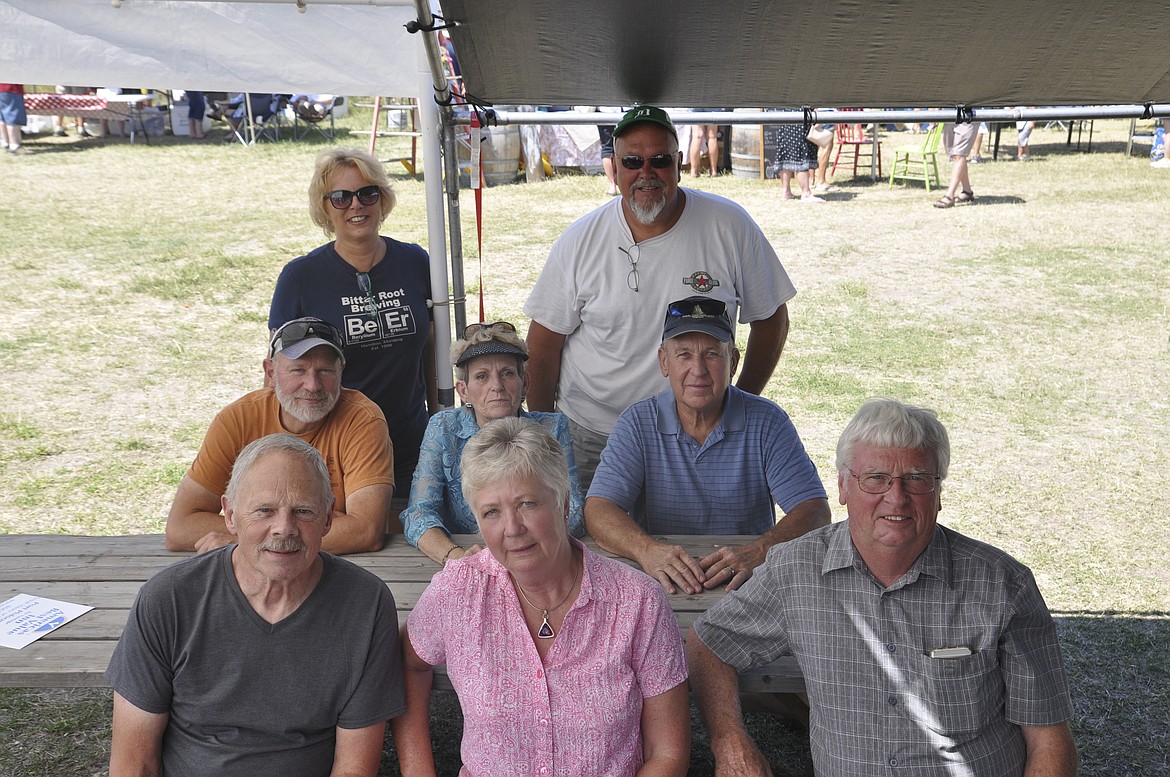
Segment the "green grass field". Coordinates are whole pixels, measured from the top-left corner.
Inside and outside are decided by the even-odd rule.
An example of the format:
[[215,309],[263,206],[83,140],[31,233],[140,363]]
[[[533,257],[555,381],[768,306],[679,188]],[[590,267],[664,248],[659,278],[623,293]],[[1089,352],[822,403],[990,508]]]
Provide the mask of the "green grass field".
[[[790,305],[792,334],[766,394],[789,411],[833,496],[832,448],[847,419],[867,396],[887,395],[936,408],[951,432],[953,453],[940,520],[963,532],[1002,547],[1031,566],[1058,621],[1077,710],[1073,725],[1086,776],[1121,777],[1170,773],[1170,574],[1167,570],[1170,439],[1170,177],[1140,156],[1124,156],[1125,121],[1097,121],[1091,154],[1065,147],[1063,131],[1037,129],[1029,162],[1000,161],[970,168],[977,202],[942,211],[930,206],[939,193],[839,176],[825,206],[780,201],[777,182],[703,177],[698,185],[746,206],[776,247],[800,292]],[[0,533],[110,534],[159,532],[172,495],[216,410],[260,382],[268,304],[277,272],[286,262],[324,241],[307,216],[305,190],[320,141],[239,146],[217,129],[210,140],[152,139],[151,144],[29,137],[27,156],[0,158],[5,193],[0,205],[0,304],[8,313],[0,344],[7,399],[0,411]],[[484,192],[483,288],[489,320],[509,318],[526,327],[521,308],[552,242],[568,223],[605,200],[600,178],[564,174],[543,183],[495,187]],[[0,775],[102,775],[108,744],[109,691],[0,691]],[[810,775],[806,740],[786,724],[760,716],[751,719],[779,774]],[[391,163],[400,205],[386,222],[385,233],[426,245],[423,183]],[[478,295],[473,201],[461,203],[469,302]],[[456,728],[438,736],[447,774],[454,774],[458,723],[449,699],[437,702],[437,715]],[[343,124],[338,143],[365,147],[370,115],[359,108]],[[700,727],[696,729],[694,775],[712,773]],[[886,162],[894,147],[919,141],[902,133],[884,136]],[[381,158],[403,156],[404,140],[380,141]],[[389,754],[383,773],[398,774]]]

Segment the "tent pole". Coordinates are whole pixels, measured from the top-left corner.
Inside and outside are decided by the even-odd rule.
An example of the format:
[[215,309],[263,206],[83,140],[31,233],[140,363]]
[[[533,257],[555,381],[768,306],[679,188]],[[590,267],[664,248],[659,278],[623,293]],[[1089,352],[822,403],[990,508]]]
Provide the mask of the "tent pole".
[[420,61],[417,104],[420,121],[423,150],[424,189],[427,208],[428,245],[431,286],[432,314],[434,324],[437,380],[439,405],[444,408],[454,407],[454,384],[449,352],[451,339],[450,298],[448,287],[446,245],[442,202],[441,155],[439,143],[440,121],[437,105],[428,94],[433,90],[429,70],[422,61],[424,55],[420,46],[419,57]]
[[[448,136],[453,137],[450,102],[451,94],[442,66],[437,37],[432,30],[435,21],[427,0],[415,0],[418,29],[411,32],[420,33],[422,44],[419,50],[419,110],[423,143],[424,179],[427,205],[435,343],[440,405],[445,408],[454,407],[453,373],[450,367],[451,318],[450,307],[453,293],[449,290],[445,249],[447,244],[446,233],[450,234],[451,262],[457,331],[462,332],[464,319],[462,258],[458,204],[458,177],[449,172],[455,168],[453,147],[440,149],[440,138],[446,146]],[[444,229],[442,197],[445,177],[450,217],[448,231]],[[432,93],[431,100],[423,96]]]
[[444,114],[442,124],[442,133],[444,168],[444,176],[447,199],[452,278],[452,293],[454,302],[455,330],[461,336],[467,324],[464,268],[461,229],[461,215],[459,199],[459,175],[457,161],[454,123],[450,121],[451,113],[449,108]]
[[[439,374],[440,406],[454,407],[453,373],[450,367],[451,315],[448,311],[453,298],[456,331],[462,333],[466,322],[457,172],[450,91],[438,49],[437,35],[431,31],[435,21],[427,0],[414,0],[422,42],[419,67],[419,109],[423,142],[424,176],[427,204],[436,343],[436,369]],[[451,286],[449,291],[445,250],[446,245],[442,201],[444,184],[446,189],[449,220],[447,224],[451,254]],[[433,95],[432,99],[424,98],[428,91]]]

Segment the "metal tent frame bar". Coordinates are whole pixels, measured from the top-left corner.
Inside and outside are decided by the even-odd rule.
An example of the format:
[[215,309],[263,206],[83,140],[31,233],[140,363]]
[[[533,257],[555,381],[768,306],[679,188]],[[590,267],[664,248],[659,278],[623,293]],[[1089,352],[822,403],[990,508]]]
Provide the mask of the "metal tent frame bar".
[[[1092,106],[1062,106],[1015,108],[952,107],[948,108],[843,110],[832,108],[815,108],[795,110],[761,110],[737,109],[732,112],[712,112],[668,111],[676,124],[731,124],[874,123],[952,122],[956,123],[1076,120],[1085,119],[1170,117],[1170,103],[1141,105],[1131,104]],[[539,125],[616,124],[623,114],[611,112],[522,112],[489,110],[485,112],[488,125],[535,124]],[[457,116],[452,119],[457,124],[468,124],[467,116]]]

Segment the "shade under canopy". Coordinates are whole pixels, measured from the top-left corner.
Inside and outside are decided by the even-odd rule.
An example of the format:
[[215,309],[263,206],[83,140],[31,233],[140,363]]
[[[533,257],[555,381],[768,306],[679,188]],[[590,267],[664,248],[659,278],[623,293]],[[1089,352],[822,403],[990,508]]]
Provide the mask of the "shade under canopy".
[[916,0],[603,0],[552,2],[545,0],[440,0],[445,17],[461,24],[451,32],[465,83],[471,94],[495,103],[594,105],[628,105],[639,102],[676,106],[742,107],[765,106],[912,107],[918,106],[1065,105],[1165,102],[1170,98],[1170,59],[1165,44],[1170,5],[1152,0],[975,0],[962,3]]

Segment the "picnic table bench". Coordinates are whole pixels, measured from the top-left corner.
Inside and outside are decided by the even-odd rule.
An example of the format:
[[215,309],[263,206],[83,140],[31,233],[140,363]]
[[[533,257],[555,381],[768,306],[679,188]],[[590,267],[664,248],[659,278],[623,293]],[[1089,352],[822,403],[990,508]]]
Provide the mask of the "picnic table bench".
[[[21,593],[88,605],[96,608],[20,650],[0,648],[0,687],[105,687],[104,672],[128,618],[130,608],[141,585],[155,573],[192,553],[166,552],[161,535],[108,536],[102,537],[60,535],[0,535],[0,602]],[[381,577],[394,594],[400,622],[404,621],[439,566],[408,544],[402,535],[392,535],[381,551],[344,557]],[[740,692],[804,692],[803,678],[794,658],[786,657],[740,676]],[[723,596],[723,587],[695,596],[675,594],[669,599],[683,633],[697,617]],[[730,536],[676,536],[662,538],[700,557],[718,545],[741,544],[750,538]],[[435,688],[452,688],[441,667],[437,667]],[[455,541],[465,547],[477,542],[477,537],[455,535]],[[591,539],[585,543],[597,551]]]

